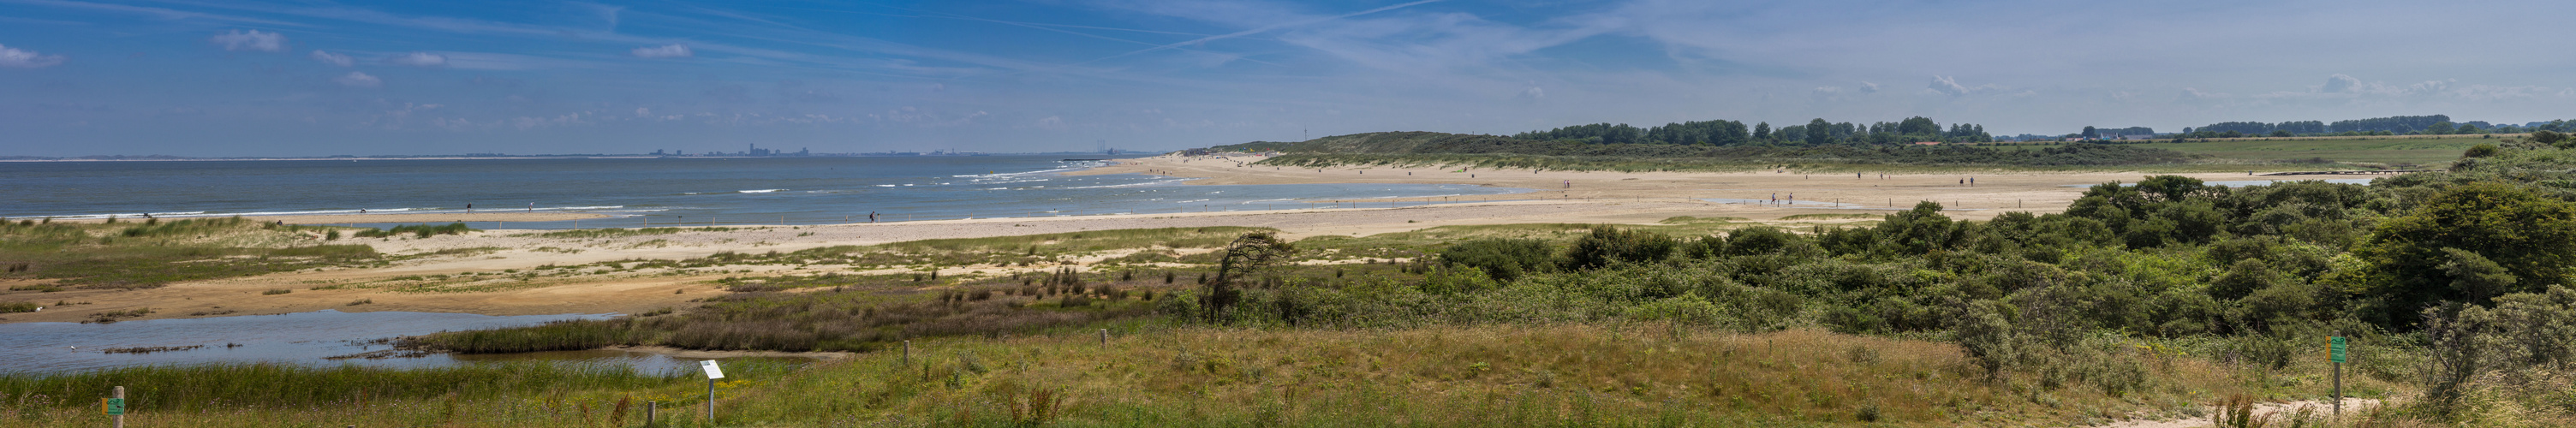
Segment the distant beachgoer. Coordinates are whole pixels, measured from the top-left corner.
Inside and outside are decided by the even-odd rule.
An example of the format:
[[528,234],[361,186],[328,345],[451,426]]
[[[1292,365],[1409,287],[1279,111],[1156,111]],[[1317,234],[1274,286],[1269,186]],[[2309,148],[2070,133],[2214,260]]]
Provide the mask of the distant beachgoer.
[[361,214],[365,214],[367,211],[367,210],[362,208],[361,211],[360,209]]
[[1570,189],[1570,180],[1566,180],[1564,183],[1564,187]]
[[1969,177],[1971,178],[1968,178],[1968,184],[1972,187],[1973,187],[1975,183],[1975,179],[1973,177]]
[[473,210],[473,205],[469,203],[465,207],[470,214]]

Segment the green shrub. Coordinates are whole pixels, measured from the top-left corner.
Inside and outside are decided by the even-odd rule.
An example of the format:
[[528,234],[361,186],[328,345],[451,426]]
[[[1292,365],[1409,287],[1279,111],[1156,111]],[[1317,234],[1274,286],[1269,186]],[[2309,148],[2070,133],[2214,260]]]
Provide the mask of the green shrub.
[[1552,259],[1553,247],[1545,240],[1492,238],[1461,242],[1441,251],[1439,260],[1445,265],[1470,268],[1482,271],[1487,277],[1501,281],[1510,281],[1532,272],[1543,270]]
[[1564,262],[1567,267],[1576,270],[1591,270],[1622,262],[1643,264],[1661,261],[1673,253],[1680,245],[1678,241],[1665,234],[1635,230],[1626,230],[1605,226],[1592,228],[1590,233],[1579,239],[1569,248]]
[[2463,153],[2463,157],[2476,158],[2481,158],[2493,156],[2500,152],[2500,148],[2494,144],[2490,143],[2483,143],[2472,146]]

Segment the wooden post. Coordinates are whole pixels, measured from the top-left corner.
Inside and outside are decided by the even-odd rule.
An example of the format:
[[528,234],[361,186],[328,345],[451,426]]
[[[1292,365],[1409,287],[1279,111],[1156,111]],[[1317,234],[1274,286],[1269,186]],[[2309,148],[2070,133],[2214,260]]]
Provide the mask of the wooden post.
[[648,402],[644,424],[645,427],[654,427],[658,411],[658,401],[648,401]]
[[[115,386],[111,396],[121,402],[127,398],[124,386]],[[125,424],[124,412],[120,412],[114,416],[114,424],[115,428],[124,428]]]
[[1099,329],[1099,339],[1102,346],[1105,347],[1108,336],[1107,335],[1107,329]]
[[711,378],[708,382],[706,409],[706,417],[709,425],[715,425],[715,412],[716,398],[714,394],[716,380]]
[[910,357],[912,353],[911,344],[909,340],[905,340],[903,343],[903,351],[902,362],[904,366],[909,367]]

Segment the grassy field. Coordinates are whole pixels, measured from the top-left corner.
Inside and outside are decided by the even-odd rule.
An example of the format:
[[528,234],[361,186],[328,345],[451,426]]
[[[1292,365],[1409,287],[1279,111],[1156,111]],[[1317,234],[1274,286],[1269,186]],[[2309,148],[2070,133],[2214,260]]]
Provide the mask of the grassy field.
[[[705,385],[691,376],[624,375],[587,368],[516,366],[401,371],[227,366],[131,369],[79,375],[0,374],[0,419],[15,427],[94,426],[103,423],[92,398],[114,385],[125,385],[134,396],[136,426],[642,426],[644,401],[661,402],[664,426],[1972,426],[2098,424],[2131,417],[2193,415],[2206,397],[2239,394],[2315,396],[2321,362],[2276,372],[2154,351],[2122,356],[2127,375],[2079,377],[2030,370],[1991,379],[1953,344],[1800,330],[1747,334],[1631,324],[1603,325],[1429,327],[1393,330],[1320,330],[1123,326],[1104,343],[1093,330],[1072,330],[999,339],[959,338],[916,341],[910,354],[883,352],[802,369],[767,366],[728,367],[729,377],[717,385],[717,418],[712,424],[701,417]],[[2347,378],[2355,390],[2385,389],[2371,380]],[[232,392],[226,385],[301,386]]]
[[8,267],[0,279],[60,279],[58,287],[133,289],[158,287],[173,282],[244,276],[317,267],[370,264],[383,259],[372,248],[361,245],[328,245],[320,237],[328,228],[300,226],[281,226],[235,218],[79,224],[24,221],[0,224],[0,266]]
[[2141,147],[2158,148],[2239,160],[2318,164],[2323,169],[2331,169],[2332,163],[2364,164],[2379,164],[2401,169],[2438,168],[2455,160],[2469,147],[2481,143],[2497,143],[2503,139],[2483,139],[2472,136],[2450,136],[2462,138],[2327,138],[2242,139],[2136,144]]

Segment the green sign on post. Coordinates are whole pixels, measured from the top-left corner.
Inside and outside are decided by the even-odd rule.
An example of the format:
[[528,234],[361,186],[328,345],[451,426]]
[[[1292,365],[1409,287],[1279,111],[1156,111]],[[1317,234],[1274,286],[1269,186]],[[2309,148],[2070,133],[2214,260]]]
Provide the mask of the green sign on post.
[[125,399],[121,398],[102,398],[102,411],[104,415],[125,415]]
[[2332,338],[2331,345],[2331,361],[2335,363],[2342,363],[2347,362],[2347,341],[2345,337],[2337,336]]

